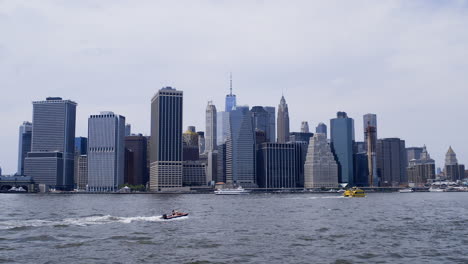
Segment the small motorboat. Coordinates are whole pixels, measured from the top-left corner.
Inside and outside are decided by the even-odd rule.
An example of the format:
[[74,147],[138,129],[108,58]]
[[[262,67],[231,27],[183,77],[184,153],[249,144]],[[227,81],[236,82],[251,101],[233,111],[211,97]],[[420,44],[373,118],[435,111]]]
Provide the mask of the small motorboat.
[[177,211],[173,211],[172,214],[164,214],[162,215],[162,219],[168,220],[182,217],[188,216],[188,213],[179,212]]

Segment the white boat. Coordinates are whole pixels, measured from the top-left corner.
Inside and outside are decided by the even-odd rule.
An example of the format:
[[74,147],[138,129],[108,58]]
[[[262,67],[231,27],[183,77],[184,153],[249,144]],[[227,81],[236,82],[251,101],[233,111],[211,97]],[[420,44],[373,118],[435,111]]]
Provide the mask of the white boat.
[[229,188],[216,190],[213,192],[217,195],[236,195],[245,194],[249,194],[249,191],[246,190],[239,186],[238,188],[233,189]]
[[444,189],[436,188],[432,188],[432,187],[428,190],[431,192],[444,192]]
[[344,189],[340,189],[335,192],[339,193],[343,193],[346,191]]
[[411,193],[415,191],[411,188],[406,188],[404,189],[400,189],[399,192],[402,193]]

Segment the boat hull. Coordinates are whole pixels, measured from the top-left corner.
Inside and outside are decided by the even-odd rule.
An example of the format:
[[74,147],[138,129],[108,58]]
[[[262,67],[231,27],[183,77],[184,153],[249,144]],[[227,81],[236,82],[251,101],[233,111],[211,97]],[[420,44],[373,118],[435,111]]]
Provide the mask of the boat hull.
[[164,215],[160,218],[162,219],[167,220],[178,218],[184,217],[188,216],[188,213],[181,213],[183,214],[175,215]]

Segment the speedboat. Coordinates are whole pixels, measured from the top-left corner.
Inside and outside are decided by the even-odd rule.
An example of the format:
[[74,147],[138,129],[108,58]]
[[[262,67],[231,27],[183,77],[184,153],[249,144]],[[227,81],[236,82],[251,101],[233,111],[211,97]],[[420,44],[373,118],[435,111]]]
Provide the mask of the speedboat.
[[348,197],[365,197],[365,192],[361,189],[354,187],[353,188],[346,190],[343,194],[343,196]]
[[410,193],[414,192],[414,189],[410,188],[406,188],[404,189],[400,189],[399,192],[402,193]]
[[188,213],[186,213],[174,211],[172,214],[164,214],[162,215],[162,219],[167,220],[188,216]]
[[240,186],[238,188],[234,189],[228,188],[224,189],[220,189],[213,192],[217,195],[236,195],[245,194],[249,194],[249,191],[244,189]]

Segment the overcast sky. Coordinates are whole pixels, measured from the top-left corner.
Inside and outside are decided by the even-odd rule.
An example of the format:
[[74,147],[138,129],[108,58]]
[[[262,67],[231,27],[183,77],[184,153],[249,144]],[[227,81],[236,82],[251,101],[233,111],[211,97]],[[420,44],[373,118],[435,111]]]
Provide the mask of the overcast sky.
[[0,149],[0,164],[5,174],[17,172],[18,127],[23,121],[32,119],[32,101],[41,100],[48,96],[58,96],[78,102],[76,136],[87,136],[87,119],[89,115],[108,110],[125,116],[136,133],[150,134],[150,99],[161,86],[171,86],[184,91],[184,126],[195,125],[198,130],[204,130],[205,109],[208,100],[213,100],[218,110],[224,108],[224,98],[229,88],[229,72],[233,72],[233,86],[240,105],[277,105],[283,92],[289,106],[292,131],[298,131],[302,120],[308,121],[311,128],[334,117],[337,111],[346,111],[355,121],[357,141],[363,139],[362,116],[369,112],[378,114],[378,137],[399,137],[405,140],[407,146],[426,146],[439,167],[450,144],[454,148],[460,163],[468,163],[467,117],[468,79],[468,1],[271,1],[142,1],[120,0],[81,1],[57,0],[0,0],[0,122],[1,126]]

